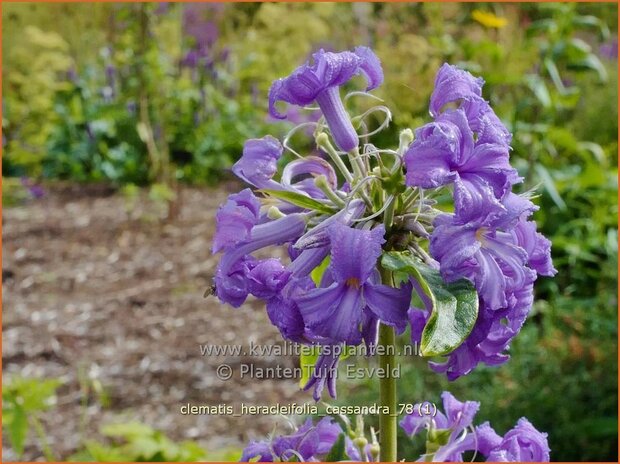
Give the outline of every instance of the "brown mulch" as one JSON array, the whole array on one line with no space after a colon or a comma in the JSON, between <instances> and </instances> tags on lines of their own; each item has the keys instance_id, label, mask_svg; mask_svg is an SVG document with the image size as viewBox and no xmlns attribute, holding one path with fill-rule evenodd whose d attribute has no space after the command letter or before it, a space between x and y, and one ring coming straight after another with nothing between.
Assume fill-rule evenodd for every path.
<instances>
[{"instance_id":1,"label":"brown mulch","mask_svg":"<svg viewBox=\"0 0 620 464\"><path fill-rule=\"evenodd\" d=\"M236 367L241 362L255 362L261 366L278 365L294 366L294 358L267 359L207 357L200 354L199 344L254 343L270 344L283 343L276 329L270 324L263 307L253 300L236 310L202 295L210 284L217 260L210 252L216 209L229 192L239 188L229 183L217 189L183 188L179 217L168 221L160 219L166 213L143 192L133 206L123 195L107 187L47 186L45 197L3 210L3 382L14 376L60 378L63 383L58 391L57 404L41 416L57 458L65 459L80 448L82 439L100 438L99 429L104 424L137 420L160 430L175 440L195 439L206 448L241 447L248 439L266 436L282 418L275 416L234 417L213 415L181 415L182 404L270 404L309 401L310 395L299 391L296 380L241 380L237 374L227 382L216 379L215 368L224 361ZM32 431L23 460L42 460L42 454ZM101 382L107 402L90 388L86 398L79 386ZM3 460L16 459L4 433Z\"/></svg>"}]
</instances>

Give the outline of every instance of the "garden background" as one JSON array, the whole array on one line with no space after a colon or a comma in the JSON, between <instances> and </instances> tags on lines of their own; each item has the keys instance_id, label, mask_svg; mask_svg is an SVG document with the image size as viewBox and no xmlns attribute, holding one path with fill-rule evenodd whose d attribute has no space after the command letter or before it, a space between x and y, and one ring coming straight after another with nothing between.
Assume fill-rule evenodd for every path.
<instances>
[{"instance_id":1,"label":"garden background","mask_svg":"<svg viewBox=\"0 0 620 464\"><path fill-rule=\"evenodd\" d=\"M315 112L288 109L288 122L268 118L266 93L273 79L286 75L318 48L340 50L370 44L382 60L387 82L376 92L394 112L393 123L380 137L397 142L399 130L428 122L428 101L437 69L446 60L485 78L485 95L514 134L512 160L527 181L522 190L537 188L538 226L552 241L557 277L538 281L535 309L510 349L512 360L498 368L482 367L452 384L429 370L424 360L405 358L399 390L401 402L438 401L441 390L450 389L458 398L483 401L479 416L503 433L523 415L548 434L553 460L617 460L617 4L216 4L20 4L2 4L3 364L3 459L156 460L237 459L244 442L287 427L279 417L183 416L181 404L306 402L311 399L292 380L216 380L215 369L219 363L296 366L296 358L216 358L201 356L199 343L283 343L260 305L252 300L236 311L202 295L210 285L216 261L210 252L214 213L227 194L239 187L229 171L247 138L271 134L282 137L296 124L317 119ZM376 381L352 383L339 382L339 404L371 404L379 396ZM412 457L423 444L400 437L400 455ZM354 98L347 103L354 112L364 110Z\"/></svg>"}]
</instances>

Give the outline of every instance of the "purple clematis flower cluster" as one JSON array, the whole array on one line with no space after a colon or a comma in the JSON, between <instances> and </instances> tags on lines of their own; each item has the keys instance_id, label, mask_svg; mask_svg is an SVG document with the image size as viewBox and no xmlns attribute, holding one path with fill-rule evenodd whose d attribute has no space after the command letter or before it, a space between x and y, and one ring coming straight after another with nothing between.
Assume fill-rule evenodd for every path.
<instances>
[{"instance_id":1,"label":"purple clematis flower cluster","mask_svg":"<svg viewBox=\"0 0 620 464\"><path fill-rule=\"evenodd\" d=\"M504 352L525 321L533 303L533 284L538 275L551 276L556 273L551 262L549 240L536 231L536 223L527 219L537 208L528 198L512 193L512 187L522 180L509 162L510 133L481 96L483 80L446 63L438 72L429 110L436 120L416 130L416 139L405 155L408 185L430 189L449 185L453 187L454 213L440 215L435 219L430 241L430 254L438 263L443 278L449 282L465 277L474 283L479 295L479 314L476 324L467 340L451 354L445 363L430 363L433 370L446 373L451 380L468 373L480 362L492 365L502 364L510 357ZM410 315L418 328L413 330L414 335L420 333L419 324L425 322L428 311L411 310Z\"/></svg>"},{"instance_id":2,"label":"purple clematis flower cluster","mask_svg":"<svg viewBox=\"0 0 620 464\"><path fill-rule=\"evenodd\" d=\"M409 437L426 432L427 449L417 462L461 462L482 456L489 462L550 462L550 452L546 433L541 433L525 418L519 419L516 426L501 437L488 422L474 426L473 422L480 406L478 402L471 401L459 402L450 392L443 392L443 412L429 402L414 404L413 412L405 416L400 422L401 427ZM243 451L240 462L284 462L288 461L311 462L324 461L335 446L340 436L344 435L344 451L339 460L372 462L377 461L379 446L372 428L370 441L364 437L363 420L358 416L358 427L352 431L346 418L347 429L343 430L340 424L330 417L324 417L315 424L309 418L291 434L273 436L269 440L251 441Z\"/></svg>"},{"instance_id":3,"label":"purple clematis flower cluster","mask_svg":"<svg viewBox=\"0 0 620 464\"><path fill-rule=\"evenodd\" d=\"M481 96L482 80L447 64L439 70L430 106L435 121L413 132L408 129L401 132L397 148L379 149L368 141L369 136L386 126L391 116L388 109L381 105L352 118L345 108L341 89L360 74L367 82L366 92L380 86L384 77L379 58L368 47L337 53L320 50L313 55L313 60L274 82L269 93L269 111L273 117L284 117L275 106L280 102L303 106L317 104L323 116L314 124L314 145L305 156L290 147L288 135L283 142L271 136L248 140L232 171L251 187L229 196L217 213L213 252L222 254L215 275L215 293L221 301L239 308L250 295L265 302L268 317L287 341L319 347L318 358L306 386L318 402L325 388L333 398L336 394L336 375L342 347L364 344L372 349L377 345L380 326L400 334L410 325L413 340L418 342L433 310L431 299L420 294L427 308L411 308L412 292L423 288L413 275L401 280L380 264L386 252L408 253L433 272L438 268L445 283L464 278L474 284L479 296L479 311L469 336L452 349L445 364L431 363L431 367L453 379L470 372L480 362L493 365L506 361L505 350L522 325L532 305L533 282L538 275L553 275L549 241L539 234L529 217L537 209L530 200L511 191L521 179L509 163L510 133ZM437 209L436 192L444 187L453 189L454 213L447 214ZM258 257L257 251L280 244L284 252L268 258ZM377 112L386 118L376 131L365 133ZM293 160L284 164L285 150L293 154Z\"/></svg>"},{"instance_id":4,"label":"purple clematis flower cluster","mask_svg":"<svg viewBox=\"0 0 620 464\"><path fill-rule=\"evenodd\" d=\"M432 403L419 403L414 406L414 412L406 416L400 423L402 429L411 437L427 430L427 453L421 457L419 461L449 462L463 462L463 454L470 451L483 456L490 462L550 462L550 451L547 440L547 434L539 432L526 418L519 419L516 426L502 437L498 435L488 422L473 427L473 420L480 406L478 402L469 401L459 402L450 392L444 392L442 396L443 404L443 411L435 411Z\"/></svg>"}]
</instances>

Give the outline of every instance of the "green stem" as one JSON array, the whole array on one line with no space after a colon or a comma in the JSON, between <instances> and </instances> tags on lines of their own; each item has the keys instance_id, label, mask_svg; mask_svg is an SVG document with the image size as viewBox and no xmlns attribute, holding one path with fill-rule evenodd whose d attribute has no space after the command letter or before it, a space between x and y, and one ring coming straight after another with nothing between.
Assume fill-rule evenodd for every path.
<instances>
[{"instance_id":1,"label":"green stem","mask_svg":"<svg viewBox=\"0 0 620 464\"><path fill-rule=\"evenodd\" d=\"M380 429L380 462L397 462L397 421L398 417L397 404L396 379L392 375L392 370L397 367L396 362L396 354L395 333L394 328L380 323L379 332L379 339L378 343L381 347L379 353L379 366L384 375L380 379L380 404L382 408L386 406L390 409L388 414L381 414L379 419ZM391 272L379 266L383 284L393 285L393 281Z\"/></svg>"},{"instance_id":2,"label":"green stem","mask_svg":"<svg viewBox=\"0 0 620 464\"><path fill-rule=\"evenodd\" d=\"M34 415L30 418L32 424L39 439L42 450L45 457L46 461L55 463L56 459L49 445L46 433L41 423L37 417Z\"/></svg>"},{"instance_id":3,"label":"green stem","mask_svg":"<svg viewBox=\"0 0 620 464\"><path fill-rule=\"evenodd\" d=\"M392 369L396 368L395 347L395 335L394 328L381 323L379 330L379 345L383 345L379 355L379 365L384 374L380 380L380 404L382 407L387 406L389 409L389 414L381 414L379 419L380 421L380 462L397 462L397 406L396 379L391 375Z\"/></svg>"}]
</instances>

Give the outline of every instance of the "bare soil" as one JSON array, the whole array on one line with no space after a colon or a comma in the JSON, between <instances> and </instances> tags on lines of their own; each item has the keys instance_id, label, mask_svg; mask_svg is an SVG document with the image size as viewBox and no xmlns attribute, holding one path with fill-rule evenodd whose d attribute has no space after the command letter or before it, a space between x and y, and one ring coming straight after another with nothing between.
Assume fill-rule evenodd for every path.
<instances>
[{"instance_id":1,"label":"bare soil","mask_svg":"<svg viewBox=\"0 0 620 464\"><path fill-rule=\"evenodd\" d=\"M149 200L146 191L133 203L110 187L60 186L47 187L45 197L3 210L3 353L3 382L14 376L60 378L64 384L58 389L57 404L41 416L57 458L65 459L80 448L82 439L102 436L97 432L103 424L136 420L157 428L174 440L192 439L209 449L240 447L250 438L266 436L282 418L268 415L237 417L221 415L181 415L182 404L270 404L309 401L310 395L299 391L296 380L261 380L241 379L237 371L230 381L218 380L214 371L223 361L236 368L242 363L295 366L293 358L202 357L199 344L257 343L266 344L284 343L275 328L270 324L262 305L253 300L236 310L220 303L215 297L203 298L204 291L210 286L218 258L210 253L216 209L230 191L238 190L238 185L226 184L216 189L183 188L178 216L172 220L162 220L162 205ZM41 451L32 432L23 460L43 460ZM5 437L3 443L4 461L16 459ZM92 388L98 381L103 387L103 397Z\"/></svg>"}]
</instances>

